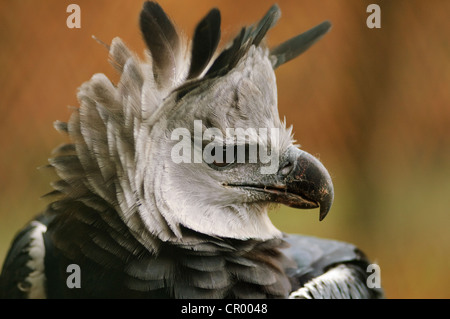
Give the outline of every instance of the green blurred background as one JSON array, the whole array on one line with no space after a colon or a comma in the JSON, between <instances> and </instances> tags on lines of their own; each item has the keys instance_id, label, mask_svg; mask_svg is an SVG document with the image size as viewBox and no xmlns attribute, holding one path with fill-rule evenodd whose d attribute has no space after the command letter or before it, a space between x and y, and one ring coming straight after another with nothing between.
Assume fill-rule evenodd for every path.
<instances>
[{"instance_id":1,"label":"green blurred background","mask_svg":"<svg viewBox=\"0 0 450 319\"><path fill-rule=\"evenodd\" d=\"M356 244L381 266L382 283L389 298L450 298L450 292L450 237L448 216L450 200L450 29L450 1L428 0L365 1L361 0L278 0L283 15L278 24L270 33L268 43L273 46L325 20L333 22L333 30L301 57L277 69L280 116L294 125L295 137L305 150L319 157L332 174L335 187L335 204L326 219L319 223L317 211L299 211L283 207L271 213L274 222L281 230L349 241ZM90 37L95 35L108 44L117 35L142 57L144 47L138 28L138 16L143 1L122 1L0 0L0 264L4 258L13 235L28 220L44 208L47 203L39 197L50 190L49 183L56 177L36 168L46 164L53 148L66 140L51 127L54 120L67 120L70 114L69 106L77 106L76 89L96 72L103 72L115 81L119 77L107 63L107 50ZM159 1L185 35L191 36L197 22L215 5L222 11L222 45L238 32L239 26L257 21L275 1L197 0L184 1ZM66 8L71 2L81 6L81 29L67 29L66 24ZM371 2L381 6L381 29L369 29L366 25L366 8Z\"/></svg>"}]
</instances>

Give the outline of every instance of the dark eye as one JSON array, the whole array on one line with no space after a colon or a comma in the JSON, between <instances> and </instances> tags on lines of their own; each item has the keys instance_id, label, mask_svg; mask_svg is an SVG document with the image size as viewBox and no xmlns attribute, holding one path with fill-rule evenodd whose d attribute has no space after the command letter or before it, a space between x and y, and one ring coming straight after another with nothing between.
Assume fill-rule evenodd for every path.
<instances>
[{"instance_id":1,"label":"dark eye","mask_svg":"<svg viewBox=\"0 0 450 319\"><path fill-rule=\"evenodd\" d=\"M220 168L223 168L228 166L232 164L230 163L222 162L222 163L214 161L214 162L210 164Z\"/></svg>"},{"instance_id":2,"label":"dark eye","mask_svg":"<svg viewBox=\"0 0 450 319\"><path fill-rule=\"evenodd\" d=\"M216 147L211 150L211 156L221 159L222 160L215 160L210 163L212 164L207 164L214 169L221 169L226 168L230 166L236 162L236 147L234 146L227 146L225 147ZM221 154L217 154L217 152L221 152ZM220 155L218 156L215 155Z\"/></svg>"}]
</instances>

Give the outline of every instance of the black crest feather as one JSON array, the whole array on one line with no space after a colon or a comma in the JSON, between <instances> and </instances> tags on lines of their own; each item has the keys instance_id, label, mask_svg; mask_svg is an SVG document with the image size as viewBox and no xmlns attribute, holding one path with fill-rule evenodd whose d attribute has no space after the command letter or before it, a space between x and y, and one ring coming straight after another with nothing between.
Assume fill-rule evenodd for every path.
<instances>
[{"instance_id":1,"label":"black crest feather","mask_svg":"<svg viewBox=\"0 0 450 319\"><path fill-rule=\"evenodd\" d=\"M252 37L253 39L252 44L258 46L262 40L265 36L269 29L273 27L281 16L281 12L280 9L277 4L274 4L268 11L265 15L259 22L253 32Z\"/></svg>"},{"instance_id":2,"label":"black crest feather","mask_svg":"<svg viewBox=\"0 0 450 319\"><path fill-rule=\"evenodd\" d=\"M207 75L212 76L221 76L234 68L241 58L242 58L252 45L258 46L270 28L274 26L281 14L278 5L274 4L258 23L256 26L244 27L235 39L230 47L224 50L214 62L210 69L208 71Z\"/></svg>"},{"instance_id":3,"label":"black crest feather","mask_svg":"<svg viewBox=\"0 0 450 319\"><path fill-rule=\"evenodd\" d=\"M140 27L145 41L150 51L153 61L153 70L155 78L158 84L163 85L175 77L176 64L176 60L180 50L180 40L177 32L173 24L160 6L154 2L148 1L144 3L140 16Z\"/></svg>"},{"instance_id":4,"label":"black crest feather","mask_svg":"<svg viewBox=\"0 0 450 319\"><path fill-rule=\"evenodd\" d=\"M312 45L316 42L325 34L329 31L331 27L331 23L329 21L325 21L320 24L301 34L294 37L279 45L271 50L271 55L276 58L273 67L275 69L279 66L293 59L308 49Z\"/></svg>"},{"instance_id":5,"label":"black crest feather","mask_svg":"<svg viewBox=\"0 0 450 319\"><path fill-rule=\"evenodd\" d=\"M224 76L232 70L247 53L251 46L259 46L268 32L276 23L281 16L281 12L278 5L274 3L258 23L250 26L243 27L238 34L228 46L218 56L202 78L196 79L207 66L215 51L220 38L220 12L216 9L211 10L208 14L197 26L194 36L192 52L192 59L188 78L186 83L177 88L177 100L182 98L191 91L198 87L200 84L209 79ZM272 65L274 69L301 54L322 37L331 27L331 22L325 21L317 26L281 44L270 51Z\"/></svg>"},{"instance_id":6,"label":"black crest feather","mask_svg":"<svg viewBox=\"0 0 450 319\"><path fill-rule=\"evenodd\" d=\"M192 56L188 79L198 77L208 64L215 52L219 43L221 34L220 27L221 20L220 11L217 9L212 9L200 22L197 26L193 37Z\"/></svg>"}]
</instances>

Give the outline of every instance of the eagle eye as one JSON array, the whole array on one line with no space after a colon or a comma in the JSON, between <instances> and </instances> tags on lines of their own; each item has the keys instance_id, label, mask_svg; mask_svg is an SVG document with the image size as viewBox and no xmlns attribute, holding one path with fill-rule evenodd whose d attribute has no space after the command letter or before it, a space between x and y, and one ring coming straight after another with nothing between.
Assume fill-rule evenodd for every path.
<instances>
[{"instance_id":1,"label":"eagle eye","mask_svg":"<svg viewBox=\"0 0 450 319\"><path fill-rule=\"evenodd\" d=\"M211 151L211 156L215 159L210 163L207 164L213 169L218 170L228 168L233 165L236 161L237 155L237 147L232 145L233 146L218 146L214 147Z\"/></svg>"}]
</instances>

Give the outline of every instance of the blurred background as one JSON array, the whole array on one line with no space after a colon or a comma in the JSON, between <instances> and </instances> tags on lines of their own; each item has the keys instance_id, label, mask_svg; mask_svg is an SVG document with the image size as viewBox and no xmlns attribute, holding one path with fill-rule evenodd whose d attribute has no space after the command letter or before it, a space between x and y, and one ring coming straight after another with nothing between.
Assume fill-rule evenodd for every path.
<instances>
[{"instance_id":1,"label":"blurred background","mask_svg":"<svg viewBox=\"0 0 450 319\"><path fill-rule=\"evenodd\" d=\"M334 27L322 40L300 57L277 69L280 116L294 126L295 136L302 148L320 158L332 175L335 188L335 203L327 218L318 222L318 211L300 211L282 207L271 213L272 220L281 230L353 242L380 265L383 284L388 298L450 298L450 233L449 229L450 191L450 22L450 1L397 0L393 1L277 0L283 15L276 27L269 33L268 44L274 46L326 20L330 20ZM0 265L16 231L45 207L46 202L39 197L51 190L49 183L56 177L36 168L46 164L53 148L67 140L51 127L55 120L68 120L70 113L68 106L77 106L76 93L78 87L95 73L102 72L116 82L119 77L107 62L107 50L92 39L91 34L109 44L113 37L119 36L142 57L144 46L138 27L138 17L143 1L106 0L90 1L78 0L66 1L0 0ZM220 8L222 15L222 45L232 38L242 25L256 22L275 1L199 0L182 1L162 0L160 4L185 34L191 36L198 21L214 6ZM367 5L377 3L381 9L381 29L369 29L366 25ZM71 2L81 6L81 29L68 29L66 8Z\"/></svg>"}]
</instances>

